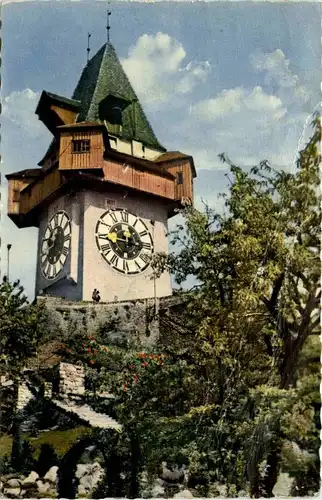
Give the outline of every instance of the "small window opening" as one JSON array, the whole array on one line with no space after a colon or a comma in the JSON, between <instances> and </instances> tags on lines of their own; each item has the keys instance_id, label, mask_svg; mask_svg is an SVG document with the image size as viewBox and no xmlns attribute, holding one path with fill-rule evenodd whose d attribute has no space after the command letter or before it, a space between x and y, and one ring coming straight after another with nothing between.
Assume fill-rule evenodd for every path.
<instances>
[{"instance_id":1,"label":"small window opening","mask_svg":"<svg viewBox=\"0 0 322 500\"><path fill-rule=\"evenodd\" d=\"M84 140L73 140L72 143L72 153L85 153L90 151L90 140L88 139Z\"/></svg>"},{"instance_id":2,"label":"small window opening","mask_svg":"<svg viewBox=\"0 0 322 500\"><path fill-rule=\"evenodd\" d=\"M19 202L20 200L20 190L18 189L14 189L13 192L13 202Z\"/></svg>"},{"instance_id":3,"label":"small window opening","mask_svg":"<svg viewBox=\"0 0 322 500\"><path fill-rule=\"evenodd\" d=\"M183 174L182 172L178 172L177 175L177 183L178 185L183 184Z\"/></svg>"}]
</instances>

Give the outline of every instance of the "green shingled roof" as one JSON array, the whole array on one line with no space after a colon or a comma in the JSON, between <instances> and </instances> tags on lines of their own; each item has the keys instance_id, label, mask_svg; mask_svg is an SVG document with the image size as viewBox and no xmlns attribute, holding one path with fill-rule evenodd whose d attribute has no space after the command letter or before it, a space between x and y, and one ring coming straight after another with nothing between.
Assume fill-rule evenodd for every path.
<instances>
[{"instance_id":1,"label":"green shingled roof","mask_svg":"<svg viewBox=\"0 0 322 500\"><path fill-rule=\"evenodd\" d=\"M73 99L81 101L82 105L77 120L79 122L83 121L100 122L99 115L99 103L109 95L116 96L131 102L122 113L122 131L119 136L129 140L135 139L145 144L161 151L165 151L158 141L149 123L134 91L121 65L114 48L111 44L105 44L87 64L84 69L73 95Z\"/></svg>"}]
</instances>

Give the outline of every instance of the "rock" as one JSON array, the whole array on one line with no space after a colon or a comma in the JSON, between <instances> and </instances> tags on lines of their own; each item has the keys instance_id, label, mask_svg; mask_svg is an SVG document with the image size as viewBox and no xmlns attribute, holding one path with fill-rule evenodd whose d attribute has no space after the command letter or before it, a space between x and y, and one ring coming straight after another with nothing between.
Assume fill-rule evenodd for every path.
<instances>
[{"instance_id":1,"label":"rock","mask_svg":"<svg viewBox=\"0 0 322 500\"><path fill-rule=\"evenodd\" d=\"M84 486L80 484L78 488L78 497L85 495L87 495L88 491Z\"/></svg>"},{"instance_id":2,"label":"rock","mask_svg":"<svg viewBox=\"0 0 322 500\"><path fill-rule=\"evenodd\" d=\"M103 476L104 472L103 468L101 466L97 461L93 464L79 464L77 468L77 472L76 477L79 477L79 482L78 493L83 495L88 493L92 493L92 492L96 487Z\"/></svg>"},{"instance_id":3,"label":"rock","mask_svg":"<svg viewBox=\"0 0 322 500\"><path fill-rule=\"evenodd\" d=\"M293 478L290 477L288 473L280 473L278 477L277 481L273 489L273 493L275 497L280 497L291 496Z\"/></svg>"},{"instance_id":4,"label":"rock","mask_svg":"<svg viewBox=\"0 0 322 500\"><path fill-rule=\"evenodd\" d=\"M237 497L242 498L247 498L248 496L248 494L246 490L239 490L237 493Z\"/></svg>"},{"instance_id":5,"label":"rock","mask_svg":"<svg viewBox=\"0 0 322 500\"><path fill-rule=\"evenodd\" d=\"M6 483L6 487L11 488L19 488L21 487L21 483L18 479L14 478L7 480Z\"/></svg>"},{"instance_id":6,"label":"rock","mask_svg":"<svg viewBox=\"0 0 322 500\"><path fill-rule=\"evenodd\" d=\"M37 486L39 493L43 494L43 493L47 492L50 488L50 484L51 483L47 482L44 483L40 480L37 481Z\"/></svg>"},{"instance_id":7,"label":"rock","mask_svg":"<svg viewBox=\"0 0 322 500\"><path fill-rule=\"evenodd\" d=\"M184 468L173 468L172 470L168 468L165 462L163 462L162 465L162 474L161 476L163 480L170 482L179 482L183 481L184 477Z\"/></svg>"},{"instance_id":8,"label":"rock","mask_svg":"<svg viewBox=\"0 0 322 500\"><path fill-rule=\"evenodd\" d=\"M83 476L80 480L80 486L81 486L86 489L87 492L92 492L99 482L102 476L102 472L101 471L98 471L93 473L95 474Z\"/></svg>"},{"instance_id":9,"label":"rock","mask_svg":"<svg viewBox=\"0 0 322 500\"><path fill-rule=\"evenodd\" d=\"M78 464L77 467L75 475L78 479L82 478L82 477L88 473L89 472L87 472L89 468L89 464Z\"/></svg>"},{"instance_id":10,"label":"rock","mask_svg":"<svg viewBox=\"0 0 322 500\"><path fill-rule=\"evenodd\" d=\"M182 499L180 498L185 499L194 498L192 494L188 489L184 489L184 490L175 494L173 498Z\"/></svg>"},{"instance_id":11,"label":"rock","mask_svg":"<svg viewBox=\"0 0 322 500\"><path fill-rule=\"evenodd\" d=\"M5 497L14 498L18 498L20 495L21 488L6 488L5 487L4 492Z\"/></svg>"},{"instance_id":12,"label":"rock","mask_svg":"<svg viewBox=\"0 0 322 500\"><path fill-rule=\"evenodd\" d=\"M160 485L155 485L151 492L151 498L162 498L165 494L165 489Z\"/></svg>"},{"instance_id":13,"label":"rock","mask_svg":"<svg viewBox=\"0 0 322 500\"><path fill-rule=\"evenodd\" d=\"M32 471L22 482L22 486L24 487L28 487L35 486L37 479L39 479L39 475L34 471Z\"/></svg>"},{"instance_id":14,"label":"rock","mask_svg":"<svg viewBox=\"0 0 322 500\"><path fill-rule=\"evenodd\" d=\"M92 487L92 481L90 476L86 475L80 479L79 488L81 488L87 492L90 492Z\"/></svg>"},{"instance_id":15,"label":"rock","mask_svg":"<svg viewBox=\"0 0 322 500\"><path fill-rule=\"evenodd\" d=\"M45 481L49 481L51 483L56 483L57 477L58 466L52 466L47 472L43 478Z\"/></svg>"}]
</instances>

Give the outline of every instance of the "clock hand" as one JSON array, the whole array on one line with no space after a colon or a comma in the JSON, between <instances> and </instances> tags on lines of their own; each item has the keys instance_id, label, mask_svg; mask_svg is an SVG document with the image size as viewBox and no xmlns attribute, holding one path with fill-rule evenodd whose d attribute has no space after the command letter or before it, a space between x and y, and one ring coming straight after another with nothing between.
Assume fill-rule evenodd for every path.
<instances>
[{"instance_id":1,"label":"clock hand","mask_svg":"<svg viewBox=\"0 0 322 500\"><path fill-rule=\"evenodd\" d=\"M107 237L108 239L114 243L116 243L117 238L117 234L114 232L112 232L108 234Z\"/></svg>"}]
</instances>

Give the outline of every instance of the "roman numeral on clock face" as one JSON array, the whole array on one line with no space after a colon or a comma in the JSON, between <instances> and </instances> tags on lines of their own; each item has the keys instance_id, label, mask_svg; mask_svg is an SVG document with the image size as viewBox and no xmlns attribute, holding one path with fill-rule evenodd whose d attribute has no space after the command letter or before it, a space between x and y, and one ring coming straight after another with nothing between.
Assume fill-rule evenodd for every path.
<instances>
[{"instance_id":1,"label":"roman numeral on clock face","mask_svg":"<svg viewBox=\"0 0 322 500\"><path fill-rule=\"evenodd\" d=\"M111 247L110 244L107 243L107 244L102 245L101 248L102 251L105 255L111 251Z\"/></svg>"},{"instance_id":2,"label":"roman numeral on clock face","mask_svg":"<svg viewBox=\"0 0 322 500\"><path fill-rule=\"evenodd\" d=\"M145 241L142 245L142 248L147 250L151 250L151 243L147 243Z\"/></svg>"},{"instance_id":3,"label":"roman numeral on clock face","mask_svg":"<svg viewBox=\"0 0 322 500\"><path fill-rule=\"evenodd\" d=\"M118 261L119 260L117 256L114 254L110 260L110 262L113 266L117 267Z\"/></svg>"},{"instance_id":4,"label":"roman numeral on clock face","mask_svg":"<svg viewBox=\"0 0 322 500\"><path fill-rule=\"evenodd\" d=\"M144 252L143 251L140 255L140 257L146 265L149 261L150 263L150 255Z\"/></svg>"},{"instance_id":5,"label":"roman numeral on clock face","mask_svg":"<svg viewBox=\"0 0 322 500\"><path fill-rule=\"evenodd\" d=\"M108 235L109 234L104 233L99 233L97 234L98 238L107 240L108 238L109 240Z\"/></svg>"},{"instance_id":6,"label":"roman numeral on clock face","mask_svg":"<svg viewBox=\"0 0 322 500\"><path fill-rule=\"evenodd\" d=\"M137 261L135 259L135 265L138 270L141 271L141 267Z\"/></svg>"},{"instance_id":7,"label":"roman numeral on clock face","mask_svg":"<svg viewBox=\"0 0 322 500\"><path fill-rule=\"evenodd\" d=\"M126 273L130 272L129 271L129 265L127 261L125 260L123 260L123 271Z\"/></svg>"},{"instance_id":8,"label":"roman numeral on clock face","mask_svg":"<svg viewBox=\"0 0 322 500\"><path fill-rule=\"evenodd\" d=\"M115 221L115 224L118 220L116 214L114 212L110 212L110 216L114 223Z\"/></svg>"},{"instance_id":9,"label":"roman numeral on clock face","mask_svg":"<svg viewBox=\"0 0 322 500\"><path fill-rule=\"evenodd\" d=\"M107 230L111 229L112 226L111 225L106 223L102 220L100 220L99 223L105 226L106 228L107 226Z\"/></svg>"},{"instance_id":10,"label":"roman numeral on clock face","mask_svg":"<svg viewBox=\"0 0 322 500\"><path fill-rule=\"evenodd\" d=\"M124 222L128 223L129 217L127 212L121 212L121 218L122 222Z\"/></svg>"}]
</instances>

